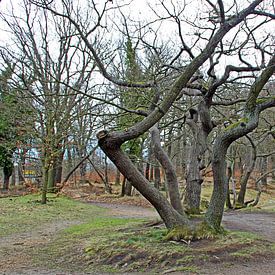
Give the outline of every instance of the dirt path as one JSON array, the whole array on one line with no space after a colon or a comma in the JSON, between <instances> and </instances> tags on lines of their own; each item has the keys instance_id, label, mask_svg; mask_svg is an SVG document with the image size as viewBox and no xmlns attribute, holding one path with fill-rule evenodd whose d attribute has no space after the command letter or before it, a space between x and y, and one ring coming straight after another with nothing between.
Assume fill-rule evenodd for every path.
<instances>
[{"instance_id":1,"label":"dirt path","mask_svg":"<svg viewBox=\"0 0 275 275\"><path fill-rule=\"evenodd\" d=\"M262 238L270 241L275 243L275 213L259 212L250 212L234 211L224 212L223 223L226 229L233 230L245 231L259 234ZM113 216L129 218L159 218L158 213L154 209L137 206L129 205L122 205L110 203L94 202L90 202L93 204L110 210L108 213Z\"/></svg>"},{"instance_id":2,"label":"dirt path","mask_svg":"<svg viewBox=\"0 0 275 275\"><path fill-rule=\"evenodd\" d=\"M247 212L235 211L231 211L233 212L228 212L224 214L223 223L226 229L235 230L246 231L256 233L263 238L275 243L275 213L257 212L251 213Z\"/></svg>"}]
</instances>

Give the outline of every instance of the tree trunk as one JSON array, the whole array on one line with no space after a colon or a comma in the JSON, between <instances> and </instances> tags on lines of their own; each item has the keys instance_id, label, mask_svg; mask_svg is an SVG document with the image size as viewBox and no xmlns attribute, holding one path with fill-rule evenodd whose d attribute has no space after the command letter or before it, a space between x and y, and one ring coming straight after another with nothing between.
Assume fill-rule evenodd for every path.
<instances>
[{"instance_id":1,"label":"tree trunk","mask_svg":"<svg viewBox=\"0 0 275 275\"><path fill-rule=\"evenodd\" d=\"M55 167L51 165L51 166L48 171L48 175L47 179L48 183L47 191L52 193L55 192Z\"/></svg>"},{"instance_id":2,"label":"tree trunk","mask_svg":"<svg viewBox=\"0 0 275 275\"><path fill-rule=\"evenodd\" d=\"M267 172L267 157L262 157L261 164L261 176L264 175L261 180L261 184L263 188L261 189L265 190L267 187L267 175L264 174Z\"/></svg>"},{"instance_id":3,"label":"tree trunk","mask_svg":"<svg viewBox=\"0 0 275 275\"><path fill-rule=\"evenodd\" d=\"M233 169L231 168L231 164L230 162L230 166L227 167L227 185L228 189L227 191L226 206L229 208L227 209L231 209L233 208L231 203L230 194L230 190L229 186L231 185L229 185L231 177L232 177L233 171L232 171Z\"/></svg>"},{"instance_id":4,"label":"tree trunk","mask_svg":"<svg viewBox=\"0 0 275 275\"><path fill-rule=\"evenodd\" d=\"M248 180L249 180L250 176L254 169L256 162L257 157L256 153L256 146L253 141L249 136L246 136L252 146L251 158L250 163L248 167L241 178L240 191L238 195L237 201L238 205L242 207L243 206L245 205L245 197Z\"/></svg>"},{"instance_id":5,"label":"tree trunk","mask_svg":"<svg viewBox=\"0 0 275 275\"><path fill-rule=\"evenodd\" d=\"M43 180L42 193L41 202L42 204L46 204L47 202L47 196L48 184L49 168L45 167L43 167Z\"/></svg>"},{"instance_id":6,"label":"tree trunk","mask_svg":"<svg viewBox=\"0 0 275 275\"><path fill-rule=\"evenodd\" d=\"M226 154L228 146L225 141L221 138L220 140L218 137L214 144L213 150L212 165L213 172L214 184L213 192L211 197L210 204L205 216L205 220L210 227L219 232L223 215L225 202L227 194L228 187L228 183L226 175Z\"/></svg>"},{"instance_id":7,"label":"tree trunk","mask_svg":"<svg viewBox=\"0 0 275 275\"><path fill-rule=\"evenodd\" d=\"M182 215L177 212L169 203L161 193L149 183L141 172L134 165L126 154L121 151L120 146L120 142L113 138L111 134L109 135L98 133L99 144L101 148L109 158L117 167L120 171L132 184L136 188L155 208L164 222L167 228L170 229L183 225L190 226L190 223L186 215Z\"/></svg>"},{"instance_id":8,"label":"tree trunk","mask_svg":"<svg viewBox=\"0 0 275 275\"><path fill-rule=\"evenodd\" d=\"M151 133L153 150L156 158L160 163L164 169L166 177L168 190L171 203L171 204L174 208L176 210L181 214L183 213L183 209L180 197L179 187L176 173L172 163L168 156L161 146L159 132L158 128L155 126L153 126L150 131Z\"/></svg>"},{"instance_id":9,"label":"tree trunk","mask_svg":"<svg viewBox=\"0 0 275 275\"><path fill-rule=\"evenodd\" d=\"M126 179L124 193L124 195L128 196L132 196L132 185L130 181Z\"/></svg>"},{"instance_id":10,"label":"tree trunk","mask_svg":"<svg viewBox=\"0 0 275 275\"><path fill-rule=\"evenodd\" d=\"M120 185L120 172L117 168L116 171L116 176L115 181L115 185Z\"/></svg>"},{"instance_id":11,"label":"tree trunk","mask_svg":"<svg viewBox=\"0 0 275 275\"><path fill-rule=\"evenodd\" d=\"M161 179L160 168L157 164L154 169L154 187L159 190L160 189L161 181Z\"/></svg>"},{"instance_id":12,"label":"tree trunk","mask_svg":"<svg viewBox=\"0 0 275 275\"><path fill-rule=\"evenodd\" d=\"M186 174L186 189L184 201L185 206L188 213L196 214L200 212L201 186L203 182L203 179L201 174L201 170L205 168L204 162L205 154L207 147L207 137L209 133L213 127L210 120L209 109L204 101L201 101L198 107L198 110L190 109L190 115L186 122L191 129L193 138L190 152L189 161L187 165Z\"/></svg>"},{"instance_id":13,"label":"tree trunk","mask_svg":"<svg viewBox=\"0 0 275 275\"><path fill-rule=\"evenodd\" d=\"M54 178L55 186L58 184L61 184L62 180L63 163L64 151L59 155L61 156L58 156L56 160L55 171L55 180Z\"/></svg>"},{"instance_id":14,"label":"tree trunk","mask_svg":"<svg viewBox=\"0 0 275 275\"><path fill-rule=\"evenodd\" d=\"M198 145L196 141L197 140L194 140L194 144L192 145L189 158L189 162L187 166L186 183L186 189L185 194L184 203L187 213L191 214L195 214L200 212L200 207L201 189L201 185L203 181L200 171L200 155L198 149Z\"/></svg>"},{"instance_id":15,"label":"tree trunk","mask_svg":"<svg viewBox=\"0 0 275 275\"><path fill-rule=\"evenodd\" d=\"M275 169L275 155L272 155L271 158L271 168L272 170ZM272 175L272 181L275 181L275 172L272 172L271 177Z\"/></svg>"},{"instance_id":16,"label":"tree trunk","mask_svg":"<svg viewBox=\"0 0 275 275\"><path fill-rule=\"evenodd\" d=\"M125 190L126 178L124 175L123 178L121 189L121 197L125 196Z\"/></svg>"}]
</instances>

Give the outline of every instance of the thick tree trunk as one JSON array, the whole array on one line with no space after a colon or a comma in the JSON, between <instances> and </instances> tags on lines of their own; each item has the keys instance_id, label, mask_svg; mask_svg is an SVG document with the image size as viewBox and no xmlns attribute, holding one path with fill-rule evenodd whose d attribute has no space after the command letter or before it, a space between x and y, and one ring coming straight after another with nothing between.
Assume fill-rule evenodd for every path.
<instances>
[{"instance_id":1,"label":"thick tree trunk","mask_svg":"<svg viewBox=\"0 0 275 275\"><path fill-rule=\"evenodd\" d=\"M168 190L171 203L171 204L174 208L176 210L181 214L183 213L183 208L180 197L179 187L176 173L172 163L168 156L161 146L159 132L158 128L155 126L150 129L152 139L152 143L154 154L156 158L160 163L164 169L166 177Z\"/></svg>"},{"instance_id":2,"label":"thick tree trunk","mask_svg":"<svg viewBox=\"0 0 275 275\"><path fill-rule=\"evenodd\" d=\"M186 189L184 201L185 207L187 212L195 214L200 212L201 186L203 182L203 179L201 174L201 170L205 168L204 162L205 154L207 147L207 137L213 127L210 117L210 112L208 107L205 101L201 101L198 107L198 110L190 109L190 117L186 121L192 132L193 138L189 157L189 161L187 165L186 174Z\"/></svg>"},{"instance_id":3,"label":"thick tree trunk","mask_svg":"<svg viewBox=\"0 0 275 275\"><path fill-rule=\"evenodd\" d=\"M218 138L214 144L213 150L212 167L213 171L214 185L213 192L211 197L210 204L205 216L205 220L210 227L219 232L223 215L225 202L227 194L228 188L228 183L226 173L226 155L227 149L229 145L222 138L220 139Z\"/></svg>"},{"instance_id":4,"label":"thick tree trunk","mask_svg":"<svg viewBox=\"0 0 275 275\"><path fill-rule=\"evenodd\" d=\"M200 212L200 207L201 189L201 185L203 181L200 171L200 156L198 148L197 140L195 138L193 146L192 145L189 157L189 162L187 166L186 181L186 189L185 194L184 203L187 213L191 214L195 214Z\"/></svg>"},{"instance_id":5,"label":"thick tree trunk","mask_svg":"<svg viewBox=\"0 0 275 275\"><path fill-rule=\"evenodd\" d=\"M182 215L177 212L169 203L161 193L149 183L144 176L135 166L131 161L127 155L121 151L120 147L120 143L110 135L103 134L102 136L100 132L98 135L99 141L99 145L109 158L117 167L120 171L132 184L156 209L168 229L183 225L190 226L190 223L186 215Z\"/></svg>"}]
</instances>

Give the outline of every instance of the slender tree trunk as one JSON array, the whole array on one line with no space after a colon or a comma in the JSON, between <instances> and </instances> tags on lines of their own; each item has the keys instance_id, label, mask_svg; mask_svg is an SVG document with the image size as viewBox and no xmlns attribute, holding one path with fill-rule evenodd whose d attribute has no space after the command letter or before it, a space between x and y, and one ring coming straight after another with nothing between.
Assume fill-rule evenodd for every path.
<instances>
[{"instance_id":1,"label":"slender tree trunk","mask_svg":"<svg viewBox=\"0 0 275 275\"><path fill-rule=\"evenodd\" d=\"M263 157L261 161L261 177L263 174L264 176L267 171L267 157ZM263 188L261 189L265 190L267 187L267 175L263 177L262 176L261 183Z\"/></svg>"},{"instance_id":2,"label":"slender tree trunk","mask_svg":"<svg viewBox=\"0 0 275 275\"><path fill-rule=\"evenodd\" d=\"M115 185L120 185L120 175L121 175L119 170L117 168L116 171L116 176L115 181Z\"/></svg>"},{"instance_id":3,"label":"slender tree trunk","mask_svg":"<svg viewBox=\"0 0 275 275\"><path fill-rule=\"evenodd\" d=\"M272 155L271 158L271 168L272 170L275 169L275 155ZM271 177L272 175L272 181L275 181L275 172L272 172Z\"/></svg>"},{"instance_id":4,"label":"slender tree trunk","mask_svg":"<svg viewBox=\"0 0 275 275\"><path fill-rule=\"evenodd\" d=\"M160 163L164 169L165 171L167 183L168 190L171 203L171 204L174 208L176 210L181 214L183 213L183 209L180 197L180 195L177 177L175 170L171 161L166 153L163 149L160 143L160 139L159 132L158 128L155 126L150 129L152 139L153 149L156 158Z\"/></svg>"},{"instance_id":5,"label":"slender tree trunk","mask_svg":"<svg viewBox=\"0 0 275 275\"><path fill-rule=\"evenodd\" d=\"M132 185L130 181L126 179L124 193L126 196L132 196Z\"/></svg>"},{"instance_id":6,"label":"slender tree trunk","mask_svg":"<svg viewBox=\"0 0 275 275\"><path fill-rule=\"evenodd\" d=\"M41 202L42 204L46 204L47 202L47 198L48 184L49 168L45 167L43 167L43 178L42 195Z\"/></svg>"},{"instance_id":7,"label":"slender tree trunk","mask_svg":"<svg viewBox=\"0 0 275 275\"><path fill-rule=\"evenodd\" d=\"M161 181L160 167L157 165L156 164L154 171L154 185L156 189L160 189Z\"/></svg>"},{"instance_id":8,"label":"slender tree trunk","mask_svg":"<svg viewBox=\"0 0 275 275\"><path fill-rule=\"evenodd\" d=\"M250 163L248 167L245 172L241 178L240 191L238 195L237 202L239 206L244 206L245 204L245 197L247 185L249 179L254 169L256 162L257 157L256 146L253 141L249 136L246 136L250 142L252 146L251 158Z\"/></svg>"},{"instance_id":9,"label":"slender tree trunk","mask_svg":"<svg viewBox=\"0 0 275 275\"><path fill-rule=\"evenodd\" d=\"M121 189L121 197L125 196L125 190L126 178L124 175L123 178Z\"/></svg>"},{"instance_id":10,"label":"slender tree trunk","mask_svg":"<svg viewBox=\"0 0 275 275\"><path fill-rule=\"evenodd\" d=\"M232 209L233 208L231 203L230 194L230 190L229 186L230 180L232 176L233 172L231 166L231 162L230 165L230 166L227 167L227 185L228 189L227 191L226 206L230 209Z\"/></svg>"}]
</instances>

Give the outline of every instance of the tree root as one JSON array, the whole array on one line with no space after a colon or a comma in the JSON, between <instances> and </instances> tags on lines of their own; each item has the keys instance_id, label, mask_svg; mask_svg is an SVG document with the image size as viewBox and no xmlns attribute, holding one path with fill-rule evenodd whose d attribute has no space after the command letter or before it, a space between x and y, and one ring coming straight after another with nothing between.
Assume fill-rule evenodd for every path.
<instances>
[{"instance_id":1,"label":"tree root","mask_svg":"<svg viewBox=\"0 0 275 275\"><path fill-rule=\"evenodd\" d=\"M213 239L217 237L218 235L225 234L225 230L221 227L219 230L215 230L209 226L206 222L202 222L193 227L183 226L178 226L169 231L165 238L164 237L165 240L182 241L180 240L189 241L194 241L204 239Z\"/></svg>"}]
</instances>

